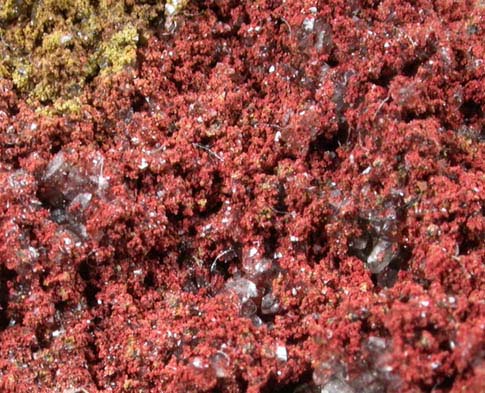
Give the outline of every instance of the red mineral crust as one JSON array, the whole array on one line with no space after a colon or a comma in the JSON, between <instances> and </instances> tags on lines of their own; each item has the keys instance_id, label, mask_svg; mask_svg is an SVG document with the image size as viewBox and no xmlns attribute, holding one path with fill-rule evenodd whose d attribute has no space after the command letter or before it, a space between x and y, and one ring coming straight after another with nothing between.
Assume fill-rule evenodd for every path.
<instances>
[{"instance_id":1,"label":"red mineral crust","mask_svg":"<svg viewBox=\"0 0 485 393\"><path fill-rule=\"evenodd\" d=\"M484 214L485 6L482 0L419 0L247 1L215 0L190 3L171 31L161 30L138 52L138 65L113 79L101 80L83 93L80 115L50 118L29 107L7 80L0 83L0 392L296 392L300 393L465 392L485 392L485 223Z\"/></svg>"}]
</instances>

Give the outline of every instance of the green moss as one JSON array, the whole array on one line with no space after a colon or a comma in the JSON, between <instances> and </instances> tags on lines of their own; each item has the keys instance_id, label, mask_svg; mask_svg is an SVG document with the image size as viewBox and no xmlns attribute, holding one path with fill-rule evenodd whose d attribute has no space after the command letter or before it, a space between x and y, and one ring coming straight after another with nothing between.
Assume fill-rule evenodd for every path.
<instances>
[{"instance_id":1,"label":"green moss","mask_svg":"<svg viewBox=\"0 0 485 393\"><path fill-rule=\"evenodd\" d=\"M84 0L6 0L0 3L0 77L11 79L19 92L27 97L31 103L38 102L45 105L54 107L54 112L65 111L79 111L79 98L86 84L96 77L107 77L124 69L136 65L136 50L140 42L144 42L151 35L150 26L168 15L164 1L152 0L100 0L96 2ZM186 0L180 1L170 0L177 14L186 4Z\"/></svg>"}]
</instances>

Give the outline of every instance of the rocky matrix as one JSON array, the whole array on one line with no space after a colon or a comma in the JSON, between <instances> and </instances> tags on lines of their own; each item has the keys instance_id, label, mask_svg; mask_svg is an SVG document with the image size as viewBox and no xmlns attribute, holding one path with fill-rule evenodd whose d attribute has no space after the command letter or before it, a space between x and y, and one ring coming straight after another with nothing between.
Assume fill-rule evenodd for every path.
<instances>
[{"instance_id":1,"label":"rocky matrix","mask_svg":"<svg viewBox=\"0 0 485 393\"><path fill-rule=\"evenodd\" d=\"M285 393L484 392L485 375L485 224L484 215L485 3L481 0L193 1L119 1L4 1L1 9L0 156L0 392L240 392Z\"/></svg>"}]
</instances>

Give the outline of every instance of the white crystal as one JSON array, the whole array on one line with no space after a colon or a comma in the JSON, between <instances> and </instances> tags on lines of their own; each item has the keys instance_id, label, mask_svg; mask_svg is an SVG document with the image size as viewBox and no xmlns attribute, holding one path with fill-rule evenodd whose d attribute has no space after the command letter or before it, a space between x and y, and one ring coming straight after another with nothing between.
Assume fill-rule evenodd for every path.
<instances>
[{"instance_id":1,"label":"white crystal","mask_svg":"<svg viewBox=\"0 0 485 393\"><path fill-rule=\"evenodd\" d=\"M54 330L52 333L52 337L56 338L60 336L63 332L63 330Z\"/></svg>"},{"instance_id":2,"label":"white crystal","mask_svg":"<svg viewBox=\"0 0 485 393\"><path fill-rule=\"evenodd\" d=\"M287 350L285 346L280 344L276 346L276 358L281 361L286 362L288 358L287 355Z\"/></svg>"},{"instance_id":3,"label":"white crystal","mask_svg":"<svg viewBox=\"0 0 485 393\"><path fill-rule=\"evenodd\" d=\"M256 247L252 247L249 251L249 254L248 254L251 259L253 257L256 256L258 251Z\"/></svg>"},{"instance_id":4,"label":"white crystal","mask_svg":"<svg viewBox=\"0 0 485 393\"><path fill-rule=\"evenodd\" d=\"M383 338L375 336L370 336L368 339L368 346L369 346L371 350L377 351L381 351L385 349L386 349L387 343L386 345L386 340Z\"/></svg>"},{"instance_id":5,"label":"white crystal","mask_svg":"<svg viewBox=\"0 0 485 393\"><path fill-rule=\"evenodd\" d=\"M327 361L323 362L317 362L314 367L312 378L315 385L323 387L332 381L338 375L342 375L344 371L343 365L335 359L333 358ZM328 334L327 332L327 337L331 337L334 333Z\"/></svg>"},{"instance_id":6,"label":"white crystal","mask_svg":"<svg viewBox=\"0 0 485 393\"><path fill-rule=\"evenodd\" d=\"M167 16L173 16L181 11L186 4L188 0L170 0L165 3L165 12Z\"/></svg>"},{"instance_id":7,"label":"white crystal","mask_svg":"<svg viewBox=\"0 0 485 393\"><path fill-rule=\"evenodd\" d=\"M64 44L70 42L72 39L72 35L70 34L65 34L67 35L63 35L60 40L61 44Z\"/></svg>"},{"instance_id":8,"label":"white crystal","mask_svg":"<svg viewBox=\"0 0 485 393\"><path fill-rule=\"evenodd\" d=\"M263 258L255 263L254 266L254 274L261 274L271 269L272 265L272 261L266 258Z\"/></svg>"},{"instance_id":9,"label":"white crystal","mask_svg":"<svg viewBox=\"0 0 485 393\"><path fill-rule=\"evenodd\" d=\"M257 311L257 307L255 303L251 300L246 300L248 301L243 302L241 306L241 314L243 317L250 318L255 315Z\"/></svg>"},{"instance_id":10,"label":"white crystal","mask_svg":"<svg viewBox=\"0 0 485 393\"><path fill-rule=\"evenodd\" d=\"M98 188L98 192L101 192L108 187L109 181L109 177L104 176L104 157L97 151L92 161L93 166L92 167L92 175L90 178L92 182L96 184Z\"/></svg>"},{"instance_id":11,"label":"white crystal","mask_svg":"<svg viewBox=\"0 0 485 393\"><path fill-rule=\"evenodd\" d=\"M441 363L436 361L431 363L431 367L433 370L438 369L441 365Z\"/></svg>"},{"instance_id":12,"label":"white crystal","mask_svg":"<svg viewBox=\"0 0 485 393\"><path fill-rule=\"evenodd\" d=\"M237 294L240 299L243 303L247 301L251 298L254 298L258 296L258 291L255 283L245 278L238 278L236 279L229 279L226 284L226 288L231 291Z\"/></svg>"},{"instance_id":13,"label":"white crystal","mask_svg":"<svg viewBox=\"0 0 485 393\"><path fill-rule=\"evenodd\" d=\"M206 362L200 357L195 357L192 362L192 364L195 368L200 369L207 368L208 366Z\"/></svg>"},{"instance_id":14,"label":"white crystal","mask_svg":"<svg viewBox=\"0 0 485 393\"><path fill-rule=\"evenodd\" d=\"M251 276L258 275L263 273L271 268L272 264L271 260L264 258L260 257L258 247L255 246L250 248L246 255L243 259L242 267L245 273Z\"/></svg>"},{"instance_id":15,"label":"white crystal","mask_svg":"<svg viewBox=\"0 0 485 393\"><path fill-rule=\"evenodd\" d=\"M93 194L85 192L87 193L81 193L79 194L72 200L71 205L74 205L79 204L83 210L84 209L90 204L88 203L92 200L92 195Z\"/></svg>"},{"instance_id":16,"label":"white crystal","mask_svg":"<svg viewBox=\"0 0 485 393\"><path fill-rule=\"evenodd\" d=\"M275 142L279 142L280 140L282 135L280 131L278 131L275 133L274 140Z\"/></svg>"},{"instance_id":17,"label":"white crystal","mask_svg":"<svg viewBox=\"0 0 485 393\"><path fill-rule=\"evenodd\" d=\"M393 243L389 241L383 239L379 239L367 259L367 263L369 270L373 273L380 273L389 265L392 260L394 256L393 247Z\"/></svg>"},{"instance_id":18,"label":"white crystal","mask_svg":"<svg viewBox=\"0 0 485 393\"><path fill-rule=\"evenodd\" d=\"M51 177L57 172L59 171L65 162L64 154L60 151L49 163L47 167L44 175L44 179L47 179Z\"/></svg>"},{"instance_id":19,"label":"white crystal","mask_svg":"<svg viewBox=\"0 0 485 393\"><path fill-rule=\"evenodd\" d=\"M28 251L32 260L36 260L39 256L40 255L37 249L31 246L29 246L28 249Z\"/></svg>"},{"instance_id":20,"label":"white crystal","mask_svg":"<svg viewBox=\"0 0 485 393\"><path fill-rule=\"evenodd\" d=\"M422 300L421 302L420 300L420 305L423 307L428 307L430 303L429 300Z\"/></svg>"},{"instance_id":21,"label":"white crystal","mask_svg":"<svg viewBox=\"0 0 485 393\"><path fill-rule=\"evenodd\" d=\"M334 378L326 384L321 388L320 393L353 393L355 392L350 385L343 381L337 378Z\"/></svg>"},{"instance_id":22,"label":"white crystal","mask_svg":"<svg viewBox=\"0 0 485 393\"><path fill-rule=\"evenodd\" d=\"M366 248L367 244L367 240L364 238L355 238L357 239L353 239L351 243L351 247L358 250L363 250Z\"/></svg>"},{"instance_id":23,"label":"white crystal","mask_svg":"<svg viewBox=\"0 0 485 393\"><path fill-rule=\"evenodd\" d=\"M279 308L279 303L278 301L272 293L269 293L264 296L263 297L261 303L261 312L264 314L274 314L278 312Z\"/></svg>"},{"instance_id":24,"label":"white crystal","mask_svg":"<svg viewBox=\"0 0 485 393\"><path fill-rule=\"evenodd\" d=\"M255 315L253 316L252 316L251 320L254 326L257 327L261 327L263 325L263 321L256 315Z\"/></svg>"},{"instance_id":25,"label":"white crystal","mask_svg":"<svg viewBox=\"0 0 485 393\"><path fill-rule=\"evenodd\" d=\"M172 15L175 14L176 10L176 9L172 4L168 3L166 3L165 6L165 10L168 15Z\"/></svg>"},{"instance_id":26,"label":"white crystal","mask_svg":"<svg viewBox=\"0 0 485 393\"><path fill-rule=\"evenodd\" d=\"M149 165L145 158L142 158L140 163L138 167L139 167L140 170L144 170L144 169L148 168Z\"/></svg>"},{"instance_id":27,"label":"white crystal","mask_svg":"<svg viewBox=\"0 0 485 393\"><path fill-rule=\"evenodd\" d=\"M303 26L304 30L312 32L314 28L315 18L311 17L307 18L303 21Z\"/></svg>"},{"instance_id":28,"label":"white crystal","mask_svg":"<svg viewBox=\"0 0 485 393\"><path fill-rule=\"evenodd\" d=\"M216 377L219 378L224 378L228 376L229 375L228 370L230 364L230 360L228 356L228 355L221 351L217 351L210 359L210 364L215 373Z\"/></svg>"}]
</instances>

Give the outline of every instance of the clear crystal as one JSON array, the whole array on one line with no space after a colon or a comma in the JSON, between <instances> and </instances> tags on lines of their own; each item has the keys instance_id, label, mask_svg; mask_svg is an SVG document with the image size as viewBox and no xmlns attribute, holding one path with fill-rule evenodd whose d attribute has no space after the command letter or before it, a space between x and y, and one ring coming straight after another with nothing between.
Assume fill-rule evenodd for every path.
<instances>
[{"instance_id":1,"label":"clear crystal","mask_svg":"<svg viewBox=\"0 0 485 393\"><path fill-rule=\"evenodd\" d=\"M350 246L355 249L358 250L364 250L367 246L367 239L362 237L363 238L357 238L352 240Z\"/></svg>"},{"instance_id":2,"label":"clear crystal","mask_svg":"<svg viewBox=\"0 0 485 393\"><path fill-rule=\"evenodd\" d=\"M242 303L246 302L250 299L258 296L258 291L255 283L245 278L229 279L226 284L226 289L227 289L237 294Z\"/></svg>"},{"instance_id":3,"label":"clear crystal","mask_svg":"<svg viewBox=\"0 0 485 393\"><path fill-rule=\"evenodd\" d=\"M71 206L79 205L81 209L82 210L86 209L86 208L89 204L92 198L92 194L87 192L83 192L79 194L71 201Z\"/></svg>"},{"instance_id":4,"label":"clear crystal","mask_svg":"<svg viewBox=\"0 0 485 393\"><path fill-rule=\"evenodd\" d=\"M371 336L368 338L367 345L370 351L376 352L385 350L387 346L386 340L383 338L375 336Z\"/></svg>"},{"instance_id":5,"label":"clear crystal","mask_svg":"<svg viewBox=\"0 0 485 393\"><path fill-rule=\"evenodd\" d=\"M332 358L327 361L321 361L317 363L314 367L313 376L313 381L317 386L321 386L325 385L331 381L335 376L344 373L344 368L342 364L333 358Z\"/></svg>"},{"instance_id":6,"label":"clear crystal","mask_svg":"<svg viewBox=\"0 0 485 393\"><path fill-rule=\"evenodd\" d=\"M59 152L49 163L42 178L42 199L50 205L54 207L64 207L63 205L65 201L71 201L80 193L86 190L89 185L89 180L84 176L75 168L67 163L63 152Z\"/></svg>"},{"instance_id":7,"label":"clear crystal","mask_svg":"<svg viewBox=\"0 0 485 393\"><path fill-rule=\"evenodd\" d=\"M286 362L288 358L287 351L286 347L284 345L280 344L278 344L275 351L276 357L279 361Z\"/></svg>"},{"instance_id":8,"label":"clear crystal","mask_svg":"<svg viewBox=\"0 0 485 393\"><path fill-rule=\"evenodd\" d=\"M258 242L255 242L243 255L242 268L245 273L251 276L256 276L262 274L271 269L272 265L272 261L269 259L263 257Z\"/></svg>"},{"instance_id":9,"label":"clear crystal","mask_svg":"<svg viewBox=\"0 0 485 393\"><path fill-rule=\"evenodd\" d=\"M243 302L241 306L241 312L240 310L241 316L243 316L249 318L256 314L257 312L257 307L255 303L251 300L246 300L248 301Z\"/></svg>"},{"instance_id":10,"label":"clear crystal","mask_svg":"<svg viewBox=\"0 0 485 393\"><path fill-rule=\"evenodd\" d=\"M63 152L59 152L49 163L44 174L43 179L47 180L48 179L59 173L63 168L65 164L65 158Z\"/></svg>"},{"instance_id":11,"label":"clear crystal","mask_svg":"<svg viewBox=\"0 0 485 393\"><path fill-rule=\"evenodd\" d=\"M338 378L333 378L321 388L320 393L355 393L355 392L350 385Z\"/></svg>"},{"instance_id":12,"label":"clear crystal","mask_svg":"<svg viewBox=\"0 0 485 393\"><path fill-rule=\"evenodd\" d=\"M219 351L212 355L210 359L210 364L215 373L216 377L219 378L224 378L228 376L229 375L229 371L230 361L229 356L223 352Z\"/></svg>"},{"instance_id":13,"label":"clear crystal","mask_svg":"<svg viewBox=\"0 0 485 393\"><path fill-rule=\"evenodd\" d=\"M197 369L205 369L209 366L207 362L204 358L198 356L193 358L192 362L191 362L193 367Z\"/></svg>"},{"instance_id":14,"label":"clear crystal","mask_svg":"<svg viewBox=\"0 0 485 393\"><path fill-rule=\"evenodd\" d=\"M276 314L279 310L279 304L278 299L271 293L267 293L269 294L264 295L261 302L261 310L262 314Z\"/></svg>"},{"instance_id":15,"label":"clear crystal","mask_svg":"<svg viewBox=\"0 0 485 393\"><path fill-rule=\"evenodd\" d=\"M367 263L369 270L373 273L379 273L383 271L391 262L395 255L393 248L394 244L387 240L383 239L379 239L370 254L367 259Z\"/></svg>"},{"instance_id":16,"label":"clear crystal","mask_svg":"<svg viewBox=\"0 0 485 393\"><path fill-rule=\"evenodd\" d=\"M251 319L252 322L255 327L260 327L264 324L260 317L256 316L258 315L253 315Z\"/></svg>"}]
</instances>

